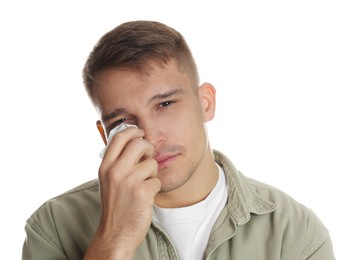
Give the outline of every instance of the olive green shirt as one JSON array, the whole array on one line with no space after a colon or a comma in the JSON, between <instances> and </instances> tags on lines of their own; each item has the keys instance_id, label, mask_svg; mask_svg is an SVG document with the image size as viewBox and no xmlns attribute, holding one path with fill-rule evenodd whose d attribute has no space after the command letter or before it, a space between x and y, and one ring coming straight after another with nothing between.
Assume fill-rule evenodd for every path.
<instances>
[{"instance_id":1,"label":"olive green shirt","mask_svg":"<svg viewBox=\"0 0 356 260\"><path fill-rule=\"evenodd\" d=\"M227 204L216 221L211 233L205 255L205 259L230 260L234 259L245 260L276 260L280 259L289 260L328 260L335 259L332 247L332 243L327 230L313 212L279 190L246 177L236 170L231 162L220 152L214 151L216 162L223 167L227 178L229 195ZM60 259L82 259L97 227L100 214L100 199L98 181L94 180L78 187L46 202L28 220L25 227L27 236L23 248L23 260ZM144 240L136 251L135 259L147 260L170 259L178 259L176 250L165 232L152 224Z\"/></svg>"}]
</instances>

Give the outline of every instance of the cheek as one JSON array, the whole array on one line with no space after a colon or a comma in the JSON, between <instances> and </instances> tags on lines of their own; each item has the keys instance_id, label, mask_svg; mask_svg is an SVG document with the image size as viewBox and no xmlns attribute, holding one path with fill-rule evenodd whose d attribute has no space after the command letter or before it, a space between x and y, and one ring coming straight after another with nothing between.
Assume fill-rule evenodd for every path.
<instances>
[{"instance_id":1,"label":"cheek","mask_svg":"<svg viewBox=\"0 0 356 260\"><path fill-rule=\"evenodd\" d=\"M201 118L198 118L187 115L183 115L168 123L165 128L166 132L167 142L185 146L188 148L188 146L193 149L198 148L199 145L205 145L206 141L206 134L204 122L202 122Z\"/></svg>"},{"instance_id":2,"label":"cheek","mask_svg":"<svg viewBox=\"0 0 356 260\"><path fill-rule=\"evenodd\" d=\"M160 125L161 129L164 129L164 134L168 143L173 144L180 144L186 146L192 146L197 145L203 142L205 143L206 135L205 129L204 116L199 106L182 106L177 107L168 112L161 114L157 117L155 121Z\"/></svg>"}]
</instances>

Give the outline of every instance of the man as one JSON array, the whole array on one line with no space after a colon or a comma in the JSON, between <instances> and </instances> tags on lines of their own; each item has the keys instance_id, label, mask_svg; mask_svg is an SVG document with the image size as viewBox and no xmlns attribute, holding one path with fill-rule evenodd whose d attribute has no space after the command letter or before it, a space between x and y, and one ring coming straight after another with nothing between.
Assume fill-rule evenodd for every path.
<instances>
[{"instance_id":1,"label":"man","mask_svg":"<svg viewBox=\"0 0 356 260\"><path fill-rule=\"evenodd\" d=\"M91 53L84 67L83 76L86 89L101 118L96 125L107 147L99 171L99 179L82 185L47 202L31 216L26 225L27 238L23 250L23 259L234 259L296 259L323 260L334 259L331 241L326 229L313 213L279 190L244 177L223 154L210 148L205 123L214 118L215 106L215 88L209 83L199 84L198 72L192 55L182 35L173 29L161 23L148 21L134 21L120 25L102 37ZM135 125L110 136L110 143L108 139L110 131L124 124Z\"/></svg>"}]
</instances>

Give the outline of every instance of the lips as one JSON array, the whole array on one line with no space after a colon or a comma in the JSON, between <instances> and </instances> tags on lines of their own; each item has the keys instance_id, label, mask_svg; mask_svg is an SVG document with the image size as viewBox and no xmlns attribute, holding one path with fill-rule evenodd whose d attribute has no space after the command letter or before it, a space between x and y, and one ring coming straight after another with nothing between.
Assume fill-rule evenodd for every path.
<instances>
[{"instance_id":1,"label":"lips","mask_svg":"<svg viewBox=\"0 0 356 260\"><path fill-rule=\"evenodd\" d=\"M173 160L175 160L178 155L176 154L172 154L168 155L161 155L154 157L154 160L156 160L158 164L158 170L160 170L167 167L171 164Z\"/></svg>"}]
</instances>

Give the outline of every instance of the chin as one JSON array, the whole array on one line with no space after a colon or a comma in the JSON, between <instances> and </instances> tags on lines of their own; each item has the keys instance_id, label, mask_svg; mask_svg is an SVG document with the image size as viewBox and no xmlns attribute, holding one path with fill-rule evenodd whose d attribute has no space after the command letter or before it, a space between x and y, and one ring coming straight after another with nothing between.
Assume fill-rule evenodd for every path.
<instances>
[{"instance_id":1,"label":"chin","mask_svg":"<svg viewBox=\"0 0 356 260\"><path fill-rule=\"evenodd\" d=\"M160 179L161 183L161 188L160 193L169 192L175 190L181 187L190 179L191 175L192 175L190 171L185 171L179 170L181 171L175 171L169 170L166 168L158 172L158 178Z\"/></svg>"}]
</instances>

